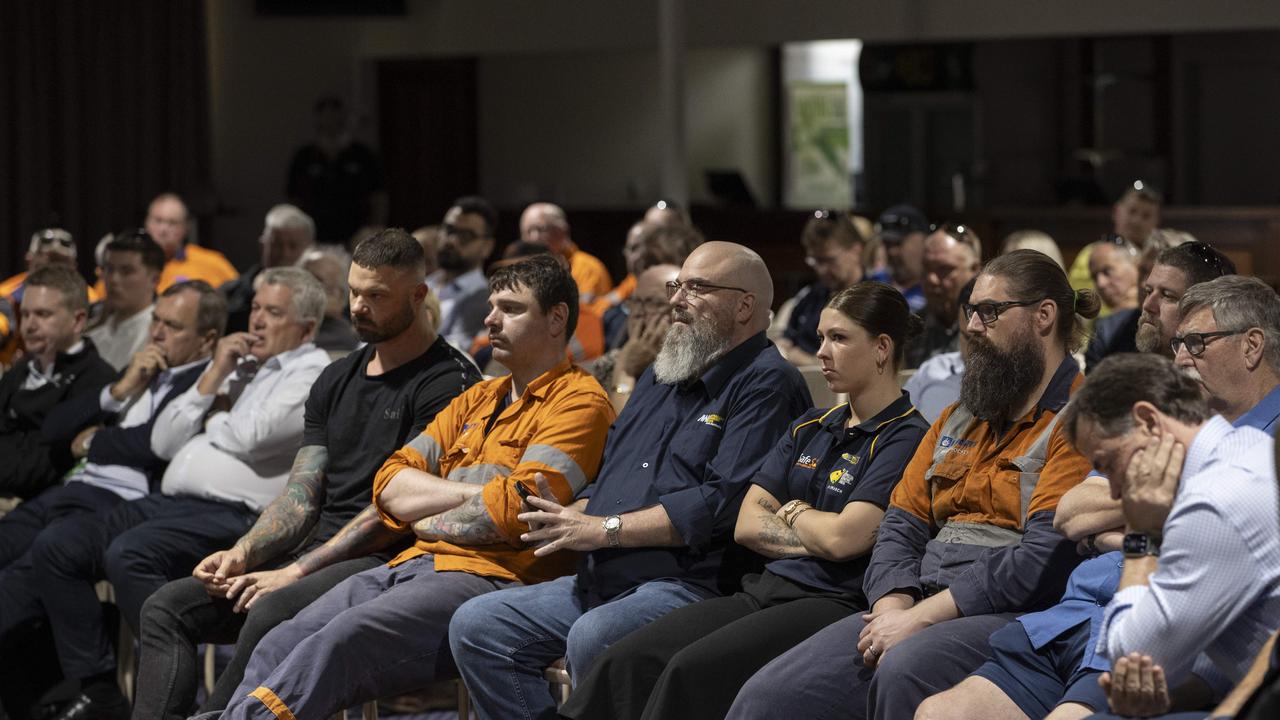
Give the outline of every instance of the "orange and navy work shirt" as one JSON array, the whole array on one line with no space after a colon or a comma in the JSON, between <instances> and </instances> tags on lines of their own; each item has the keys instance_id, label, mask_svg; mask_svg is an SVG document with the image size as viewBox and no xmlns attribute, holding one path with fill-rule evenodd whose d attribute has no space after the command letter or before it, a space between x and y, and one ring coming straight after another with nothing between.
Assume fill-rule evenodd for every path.
<instances>
[{"instance_id":1,"label":"orange and navy work shirt","mask_svg":"<svg viewBox=\"0 0 1280 720\"><path fill-rule=\"evenodd\" d=\"M511 377L496 378L474 385L439 412L423 433L391 456L374 476L374 506L387 526L398 531L410 531L412 525L392 515L381 504L380 495L400 470L413 467L452 481L483 484L482 497L493 523L506 542L472 547L444 541L419 540L391 561L392 566L425 554L433 554L437 571L457 571L532 584L570 573L577 560L575 553L559 552L543 558L534 558L533 549L518 539L529 527L515 518L522 510L522 499L515 489L515 482L536 493L535 473L542 473L560 503L567 505L597 474L608 430L616 414L595 378L565 360L530 383L520 397L501 411L490 430L485 427L511 389Z\"/></svg>"},{"instance_id":2,"label":"orange and navy work shirt","mask_svg":"<svg viewBox=\"0 0 1280 720\"><path fill-rule=\"evenodd\" d=\"M167 261L157 283L156 292L160 293L176 283L192 280L203 280L216 289L224 283L239 278L239 273L223 254L215 250L192 244L182 246L175 256ZM100 278L93 288L100 294L105 294L105 286Z\"/></svg>"},{"instance_id":3,"label":"orange and navy work shirt","mask_svg":"<svg viewBox=\"0 0 1280 720\"><path fill-rule=\"evenodd\" d=\"M1060 497L1084 479L1091 469L1088 461L1069 444L1059 426L1048 435L1041 467L1032 467L1027 458L1083 379L1074 360L1069 356L1059 366L1034 409L999 433L986 421L974 418L953 436L942 432L958 405L947 408L926 434L894 491L879 534L864 587L870 603L895 590L923 596L948 588L963 615L1028 611L1057 601L1078 558L1074 544L1051 527ZM946 525L976 529L973 535L938 534ZM1022 487L1028 487L1029 497L1024 500Z\"/></svg>"}]
</instances>

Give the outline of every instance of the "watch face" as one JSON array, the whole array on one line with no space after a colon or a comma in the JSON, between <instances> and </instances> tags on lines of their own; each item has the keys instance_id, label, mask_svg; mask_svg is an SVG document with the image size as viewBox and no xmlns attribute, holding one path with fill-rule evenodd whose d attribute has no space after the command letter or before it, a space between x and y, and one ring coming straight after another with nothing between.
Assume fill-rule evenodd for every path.
<instances>
[{"instance_id":1,"label":"watch face","mask_svg":"<svg viewBox=\"0 0 1280 720\"><path fill-rule=\"evenodd\" d=\"M1130 556L1157 555L1156 546L1148 535L1140 533L1129 533L1124 536L1122 544L1123 553Z\"/></svg>"},{"instance_id":2,"label":"watch face","mask_svg":"<svg viewBox=\"0 0 1280 720\"><path fill-rule=\"evenodd\" d=\"M605 519L604 524L606 531L615 531L619 529L621 525L621 518L618 516L610 516Z\"/></svg>"}]
</instances>

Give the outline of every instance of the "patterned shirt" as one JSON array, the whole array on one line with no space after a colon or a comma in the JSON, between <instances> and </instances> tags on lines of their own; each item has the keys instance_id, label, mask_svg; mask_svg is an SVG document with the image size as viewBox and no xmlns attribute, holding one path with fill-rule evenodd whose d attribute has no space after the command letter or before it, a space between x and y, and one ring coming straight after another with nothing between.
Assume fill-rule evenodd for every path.
<instances>
[{"instance_id":1,"label":"patterned shirt","mask_svg":"<svg viewBox=\"0 0 1280 720\"><path fill-rule=\"evenodd\" d=\"M1159 565L1146 584L1119 589L1106 609L1098 651L1113 660L1136 650L1148 655L1171 676L1186 670L1203 650L1222 674L1234 682L1243 677L1280 616L1280 523L1272 439L1266 433L1250 427L1233 428L1226 420L1216 415L1202 427L1188 449L1182 478L1165 525Z\"/></svg>"}]
</instances>

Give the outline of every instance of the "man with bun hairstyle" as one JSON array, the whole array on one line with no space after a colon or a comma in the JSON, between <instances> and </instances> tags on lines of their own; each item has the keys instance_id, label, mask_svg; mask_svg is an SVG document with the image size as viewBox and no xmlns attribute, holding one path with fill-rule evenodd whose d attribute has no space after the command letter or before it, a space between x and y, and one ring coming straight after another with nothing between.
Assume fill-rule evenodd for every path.
<instances>
[{"instance_id":1,"label":"man with bun hairstyle","mask_svg":"<svg viewBox=\"0 0 1280 720\"><path fill-rule=\"evenodd\" d=\"M1064 437L1056 419L1083 378L1071 354L1082 340L1082 319L1096 316L1100 300L1090 291L1073 292L1062 269L1043 253L1024 249L996 258L978 275L969 302L963 306L972 339L959 403L945 410L926 435L891 497L863 585L872 612L834 623L765 666L742 688L728 718L806 717L911 718L922 700L962 679L987 657L987 637L1019 613L1053 604L1078 560L1075 545L1053 530L1053 521L1059 498L1084 478L1090 465Z\"/></svg>"}]
</instances>

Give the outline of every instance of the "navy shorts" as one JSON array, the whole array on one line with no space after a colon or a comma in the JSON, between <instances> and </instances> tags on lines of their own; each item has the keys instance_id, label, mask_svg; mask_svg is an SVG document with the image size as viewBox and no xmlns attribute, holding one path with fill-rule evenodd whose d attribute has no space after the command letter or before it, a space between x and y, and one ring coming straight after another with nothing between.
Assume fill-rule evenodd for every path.
<instances>
[{"instance_id":1,"label":"navy shorts","mask_svg":"<svg viewBox=\"0 0 1280 720\"><path fill-rule=\"evenodd\" d=\"M1101 671L1080 668L1086 645L1089 641L1089 623L1084 623L1063 633L1041 649L1035 650L1021 622L1012 622L990 635L991 657L973 673L994 683L1030 718L1044 718L1060 703L1073 702L1087 706L1095 712L1106 712L1109 707L1107 698L1096 681Z\"/></svg>"}]
</instances>

